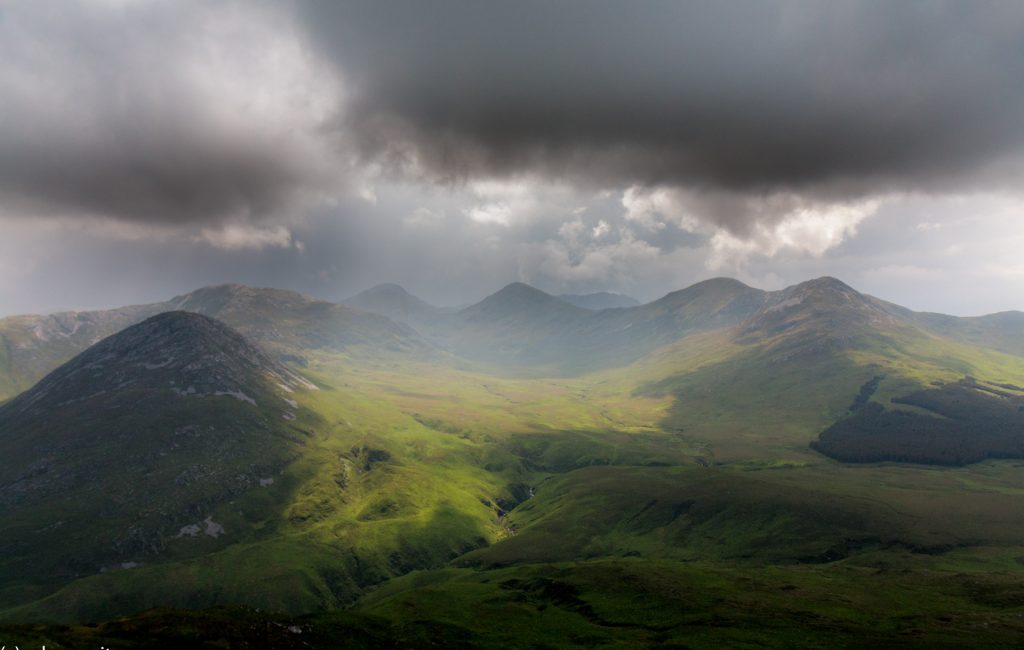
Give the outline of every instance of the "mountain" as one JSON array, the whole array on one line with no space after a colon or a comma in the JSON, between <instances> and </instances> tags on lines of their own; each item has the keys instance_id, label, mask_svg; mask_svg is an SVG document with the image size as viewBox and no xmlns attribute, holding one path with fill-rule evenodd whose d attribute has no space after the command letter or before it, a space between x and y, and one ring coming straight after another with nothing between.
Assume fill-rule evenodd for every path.
<instances>
[{"instance_id":1,"label":"mountain","mask_svg":"<svg viewBox=\"0 0 1024 650\"><path fill-rule=\"evenodd\" d=\"M387 283L377 285L343 301L343 304L365 311L385 316L396 322L418 327L424 325L429 326L438 320L447 310L436 307L409 293L402 287L396 284Z\"/></svg>"},{"instance_id":2,"label":"mountain","mask_svg":"<svg viewBox=\"0 0 1024 650\"><path fill-rule=\"evenodd\" d=\"M0 408L0 610L5 618L86 619L134 613L156 605L188 606L247 605L274 611L305 612L348 605L367 587L408 571L441 566L457 555L496 539L496 502L513 503L507 474L495 468L482 474L465 459L479 450L427 419L365 393L380 386L389 394L395 363L359 365L358 359L303 372L330 380L321 389L220 321L190 311L163 312L97 343ZM252 305L236 311L237 291L214 290L190 296L189 306L228 314L259 313ZM411 378L420 361L407 357L403 376ZM268 294L256 290L248 299L263 301ZM301 315L308 301L295 300Z\"/></svg>"},{"instance_id":3,"label":"mountain","mask_svg":"<svg viewBox=\"0 0 1024 650\"><path fill-rule=\"evenodd\" d=\"M596 311L607 309L633 307L642 304L633 298L622 294L607 292L597 292L586 294L559 294L559 298L576 306Z\"/></svg>"},{"instance_id":4,"label":"mountain","mask_svg":"<svg viewBox=\"0 0 1024 650\"><path fill-rule=\"evenodd\" d=\"M436 342L458 354L479 361L517 366L556 363L563 357L574 333L584 326L594 312L571 304L526 284L516 282L510 284L479 302L456 313L443 326L428 331Z\"/></svg>"},{"instance_id":5,"label":"mountain","mask_svg":"<svg viewBox=\"0 0 1024 650\"><path fill-rule=\"evenodd\" d=\"M823 277L767 294L764 304L748 319L741 324L737 333L737 341L750 343L770 340L775 349L788 348L793 353L811 353L855 347L867 339L894 328L914 329L912 321L903 319L887 310L877 301L860 293L835 278Z\"/></svg>"},{"instance_id":6,"label":"mountain","mask_svg":"<svg viewBox=\"0 0 1024 650\"><path fill-rule=\"evenodd\" d=\"M25 315L0 318L0 400L26 389L59 365L96 342L128 326L168 309L168 304L132 306L109 310L85 312L66 312L49 315Z\"/></svg>"},{"instance_id":7,"label":"mountain","mask_svg":"<svg viewBox=\"0 0 1024 650\"><path fill-rule=\"evenodd\" d=\"M91 312L67 312L43 316L14 316L0 319L0 400L26 389L48 372L96 342L126 327L159 313L180 310L204 314L227 323L274 354L303 364L310 350L340 351L375 356L383 352L418 355L429 354L429 346L407 325L396 323L383 316L319 300L291 291L229 284L204 288L158 303Z\"/></svg>"},{"instance_id":8,"label":"mountain","mask_svg":"<svg viewBox=\"0 0 1024 650\"><path fill-rule=\"evenodd\" d=\"M523 283L516 282L510 284L479 302L459 312L460 321L499 326L533 324L541 321L555 324L587 317L587 311L572 305L563 300Z\"/></svg>"},{"instance_id":9,"label":"mountain","mask_svg":"<svg viewBox=\"0 0 1024 650\"><path fill-rule=\"evenodd\" d=\"M471 361L521 372L575 373L632 363L655 350L698 333L744 324L734 336L749 344L791 334L774 341L778 354L788 339L801 355L815 348L848 345L853 338L872 338L872 331L896 328L946 340L1024 356L1024 315L1015 311L969 319L917 312L859 293L834 278L820 278L778 291L764 292L729 278L712 278L647 304L594 311L516 282L460 312L434 307L394 285L380 285L351 298L342 306L288 291L231 285L208 287L159 303L103 311L0 318L0 400L26 388L53 368L96 341L156 313L178 309L205 314L224 321L279 358L303 365L312 351L339 352L373 361L383 353L415 358L431 358L434 345Z\"/></svg>"},{"instance_id":10,"label":"mountain","mask_svg":"<svg viewBox=\"0 0 1024 650\"><path fill-rule=\"evenodd\" d=\"M582 308L522 283L511 284L480 302L455 314L446 330L425 330L425 334L438 344L459 355L483 362L521 368L535 365L564 374L631 363L659 347L698 332L734 324L753 314L765 300L766 293L730 279L719 278L706 281L641 306L597 311Z\"/></svg>"},{"instance_id":11,"label":"mountain","mask_svg":"<svg viewBox=\"0 0 1024 650\"><path fill-rule=\"evenodd\" d=\"M936 335L974 345L985 347L1024 357L1024 337L1020 336L1024 328L1024 312L1009 311L974 317L960 317L928 312L914 312L908 309L879 299L878 303L895 315L913 322L922 328Z\"/></svg>"},{"instance_id":12,"label":"mountain","mask_svg":"<svg viewBox=\"0 0 1024 650\"><path fill-rule=\"evenodd\" d=\"M816 451L845 462L895 461L960 466L989 458L1024 457L1024 391L1017 382L1024 372L1024 358L989 347L966 343L963 337L937 335L928 318L860 293L835 278L823 277L762 295L760 307L734 325L708 331L710 336L683 339L665 349L662 366L676 366L667 377L640 390L645 395L671 395L675 403L664 425L684 431L706 426L699 420L728 413L732 446L744 429L775 421L788 428L816 429L820 435L811 445ZM695 357L705 365L694 370L686 367ZM723 456L737 452L722 444L718 450Z\"/></svg>"},{"instance_id":13,"label":"mountain","mask_svg":"<svg viewBox=\"0 0 1024 650\"><path fill-rule=\"evenodd\" d=\"M307 435L309 413L296 401L317 387L272 359L227 325L203 315L178 311L159 314L99 342L46 376L34 387L0 407L0 524L6 581L21 581L29 591L112 568L145 565L173 551L184 555L217 546L240 535L241 522L224 520L216 511L230 500L243 500L274 480L283 467L296 457Z\"/></svg>"},{"instance_id":14,"label":"mountain","mask_svg":"<svg viewBox=\"0 0 1024 650\"><path fill-rule=\"evenodd\" d=\"M728 338L741 345L763 346L777 359L868 348L914 337L954 342L1020 356L1024 354L1024 315L1013 312L973 318L921 314L863 294L835 278L823 277L776 291L761 291L730 278L712 278L643 305L595 311L582 308L518 282L476 304L420 330L428 340L464 358L523 371L532 367L541 372L574 373L627 365L658 349L702 332L729 331Z\"/></svg>"},{"instance_id":15,"label":"mountain","mask_svg":"<svg viewBox=\"0 0 1024 650\"><path fill-rule=\"evenodd\" d=\"M693 333L734 325L753 315L767 300L769 294L729 278L713 278L679 291L673 292L656 301L637 307L598 314L594 319L595 329L607 331L618 329L636 345L647 350L672 342Z\"/></svg>"},{"instance_id":16,"label":"mountain","mask_svg":"<svg viewBox=\"0 0 1024 650\"><path fill-rule=\"evenodd\" d=\"M316 299L291 291L235 285L222 285L204 288L170 300L169 305L174 309L196 312L216 318L235 328L249 339L269 350L301 362L304 352L311 350L347 351L375 356L384 353L414 354L427 352L427 347L414 330L406 325L394 322L383 316Z\"/></svg>"}]
</instances>

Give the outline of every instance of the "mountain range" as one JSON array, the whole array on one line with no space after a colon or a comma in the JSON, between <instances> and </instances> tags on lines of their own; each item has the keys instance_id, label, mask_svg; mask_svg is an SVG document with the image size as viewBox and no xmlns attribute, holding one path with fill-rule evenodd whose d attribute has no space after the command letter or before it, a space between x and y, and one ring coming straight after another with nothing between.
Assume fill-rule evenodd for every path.
<instances>
[{"instance_id":1,"label":"mountain range","mask_svg":"<svg viewBox=\"0 0 1024 650\"><path fill-rule=\"evenodd\" d=\"M299 364L303 363L302 351L328 349L358 354L360 349L368 349L374 356L383 352L424 353L428 347L410 327L373 313L319 300L291 291L230 285L204 288L157 303L97 311L65 312L48 315L13 316L0 319L0 399L11 396L29 387L58 365L106 337L156 314L177 310L193 312L213 317L231 326L270 352Z\"/></svg>"},{"instance_id":2,"label":"mountain range","mask_svg":"<svg viewBox=\"0 0 1024 650\"><path fill-rule=\"evenodd\" d=\"M539 368L571 373L633 362L653 350L698 332L740 325L739 338L771 337L808 319L818 319L808 325L836 340L840 332L898 327L913 328L927 335L1016 355L1024 354L1024 344L1018 333L1024 330L1024 312L1008 312L972 318L917 312L861 294L833 278L823 278L777 291L761 291L727 278L710 279L643 305L600 308L586 307L517 282L462 310L435 307L393 284L379 285L337 305L289 291L226 285L204 288L163 302L101 311L15 316L0 319L0 397L12 395L28 387L56 365L104 337L152 315L175 309L208 315L225 322L265 348L301 364L303 350L324 349L376 355L385 352L416 355L440 351L499 367ZM587 294L590 306L613 294Z\"/></svg>"},{"instance_id":3,"label":"mountain range","mask_svg":"<svg viewBox=\"0 0 1024 650\"><path fill-rule=\"evenodd\" d=\"M1024 314L1011 312L972 319L920 313L862 294L835 278L819 278L775 292L718 277L641 305L594 308L516 282L462 310L436 308L394 285L380 285L339 305L281 290L225 285L201 289L161 303L100 311L0 319L0 386L8 399L0 408L0 619L11 621L90 621L138 614L151 607L250 606L286 617L320 612L300 625L328 638L366 637L368 644L469 640L470 645L516 646L540 624L535 641L577 639L576 645L694 643L698 632L677 619L686 602L715 640L795 642L812 613L842 641L864 636L864 623L843 608L819 610L823 589L840 603L872 593L890 604L874 614L887 621L949 616L949 638L965 638L985 619L994 638L1020 629L1008 592L999 572L1020 553L1024 524L1013 517L1024 489L1017 459L1024 459ZM752 620L713 624L744 599L749 584L780 625L764 638ZM722 609L677 586L698 583L715 593ZM884 572L895 565L913 573L913 586ZM641 596L652 603L648 609L622 608Z\"/></svg>"}]
</instances>

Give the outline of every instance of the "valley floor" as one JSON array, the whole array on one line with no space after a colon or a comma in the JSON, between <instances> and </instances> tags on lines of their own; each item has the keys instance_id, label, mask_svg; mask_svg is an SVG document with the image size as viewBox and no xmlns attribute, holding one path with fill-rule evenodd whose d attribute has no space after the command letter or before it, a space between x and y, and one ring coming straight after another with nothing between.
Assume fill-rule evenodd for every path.
<instances>
[{"instance_id":1,"label":"valley floor","mask_svg":"<svg viewBox=\"0 0 1024 650\"><path fill-rule=\"evenodd\" d=\"M935 569L928 560L878 553L868 563L771 567L750 567L623 558L549 564L541 563L487 570L449 569L413 573L374 590L350 610L300 617L273 615L251 609L155 610L133 617L90 626L0 625L0 641L21 647L76 648L100 646L110 648L218 647L279 648L417 648L421 647L470 648L816 647L820 648L917 647L926 648L1018 647L1024 630L1024 596L1012 572L978 572L968 568L974 559L966 558L963 570ZM1016 549L1005 561L1019 562L1024 549Z\"/></svg>"}]
</instances>

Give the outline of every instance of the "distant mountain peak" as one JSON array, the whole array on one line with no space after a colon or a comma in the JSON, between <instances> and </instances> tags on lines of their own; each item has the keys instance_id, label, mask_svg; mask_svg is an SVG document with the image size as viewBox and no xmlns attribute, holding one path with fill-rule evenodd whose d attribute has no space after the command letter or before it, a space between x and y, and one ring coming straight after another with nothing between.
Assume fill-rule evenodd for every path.
<instances>
[{"instance_id":1,"label":"distant mountain peak","mask_svg":"<svg viewBox=\"0 0 1024 650\"><path fill-rule=\"evenodd\" d=\"M394 283L379 284L345 300L344 304L349 307L379 315L410 325L417 326L436 317L439 312L438 308L408 292L404 287Z\"/></svg>"},{"instance_id":2,"label":"distant mountain peak","mask_svg":"<svg viewBox=\"0 0 1024 650\"><path fill-rule=\"evenodd\" d=\"M740 289L748 289L752 288L740 281L732 277L718 276L692 284L690 288L697 287L726 287Z\"/></svg>"},{"instance_id":3,"label":"distant mountain peak","mask_svg":"<svg viewBox=\"0 0 1024 650\"><path fill-rule=\"evenodd\" d=\"M522 282L513 282L474 305L463 311L476 311L498 307L514 309L530 307L552 307L570 310L578 310L582 313L586 313L583 309L575 306L555 296Z\"/></svg>"},{"instance_id":4,"label":"distant mountain peak","mask_svg":"<svg viewBox=\"0 0 1024 650\"><path fill-rule=\"evenodd\" d=\"M363 291L343 301L347 304L358 307L363 304L375 301L397 301L401 304L412 304L433 309L433 306L407 291L404 287L395 283L381 283Z\"/></svg>"},{"instance_id":5,"label":"distant mountain peak","mask_svg":"<svg viewBox=\"0 0 1024 650\"><path fill-rule=\"evenodd\" d=\"M788 287L781 291L772 293L774 301L770 299L766 309L778 309L785 303L794 305L808 303L804 306L819 305L834 309L848 309L853 307L874 308L867 297L843 282L833 277L825 276Z\"/></svg>"},{"instance_id":6,"label":"distant mountain peak","mask_svg":"<svg viewBox=\"0 0 1024 650\"><path fill-rule=\"evenodd\" d=\"M493 294L459 312L459 317L463 325L470 323L484 323L499 324L503 327L511 327L521 332L531 328L538 323L545 323L545 335L556 335L562 328L569 328L593 314L592 311L573 305L557 297L522 282L513 282Z\"/></svg>"},{"instance_id":7,"label":"distant mountain peak","mask_svg":"<svg viewBox=\"0 0 1024 650\"><path fill-rule=\"evenodd\" d=\"M754 296L758 301L764 293L732 278L717 277L701 281L681 290L674 291L651 304L672 304L680 301L689 302L699 296L712 299L716 297L723 300L730 300L736 297L745 295Z\"/></svg>"},{"instance_id":8,"label":"distant mountain peak","mask_svg":"<svg viewBox=\"0 0 1024 650\"><path fill-rule=\"evenodd\" d=\"M822 351L846 347L859 337L876 335L880 332L897 324L897 319L876 300L862 294L835 277L825 276L797 284L778 291L770 292L760 310L741 326L740 339L748 341L777 337L781 337L809 351Z\"/></svg>"},{"instance_id":9,"label":"distant mountain peak","mask_svg":"<svg viewBox=\"0 0 1024 650\"><path fill-rule=\"evenodd\" d=\"M620 308L635 307L642 303L631 297L623 294L612 292L603 291L585 294L561 294L557 297L578 307L594 310L599 310L613 308Z\"/></svg>"},{"instance_id":10,"label":"distant mountain peak","mask_svg":"<svg viewBox=\"0 0 1024 650\"><path fill-rule=\"evenodd\" d=\"M273 394L276 406L283 406L279 391L291 392L297 388L316 388L266 355L237 332L214 318L187 311L170 311L153 316L99 342L49 374L33 387L4 407L14 413L46 416L76 403L96 400L105 404L104 408L130 406L124 398L125 394L158 393L181 397L227 396L253 405Z\"/></svg>"},{"instance_id":11,"label":"distant mountain peak","mask_svg":"<svg viewBox=\"0 0 1024 650\"><path fill-rule=\"evenodd\" d=\"M508 283L493 295L510 294L542 294L545 296L550 296L552 295L545 292L530 285L519 281Z\"/></svg>"},{"instance_id":12,"label":"distant mountain peak","mask_svg":"<svg viewBox=\"0 0 1024 650\"><path fill-rule=\"evenodd\" d=\"M851 287L837 278L830 276L823 276L818 278L805 281L798 284L790 288L805 291L834 291L844 293L862 295Z\"/></svg>"},{"instance_id":13,"label":"distant mountain peak","mask_svg":"<svg viewBox=\"0 0 1024 650\"><path fill-rule=\"evenodd\" d=\"M380 283L365 291L364 293L377 294L390 294L408 296L412 295L403 287L396 283Z\"/></svg>"},{"instance_id":14,"label":"distant mountain peak","mask_svg":"<svg viewBox=\"0 0 1024 650\"><path fill-rule=\"evenodd\" d=\"M554 301L559 301L559 299L541 290L521 282L514 282L506 285L494 293L488 296L478 303L478 305L498 303L508 301L519 301L523 300L547 302Z\"/></svg>"}]
</instances>

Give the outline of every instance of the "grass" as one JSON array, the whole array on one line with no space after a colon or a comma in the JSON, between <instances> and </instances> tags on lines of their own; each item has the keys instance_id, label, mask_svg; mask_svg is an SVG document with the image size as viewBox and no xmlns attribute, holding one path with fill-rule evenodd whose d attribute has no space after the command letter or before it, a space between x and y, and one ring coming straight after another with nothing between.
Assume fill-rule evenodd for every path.
<instances>
[{"instance_id":1,"label":"grass","mask_svg":"<svg viewBox=\"0 0 1024 650\"><path fill-rule=\"evenodd\" d=\"M355 611L395 621L442 623L470 630L478 647L868 647L879 644L921 647L1014 646L1024 625L1020 603L1009 605L993 601L1015 589L1010 581L975 575L923 572L910 575L851 566L749 567L628 558L526 565L481 571L451 569L399 578L366 597Z\"/></svg>"}]
</instances>

